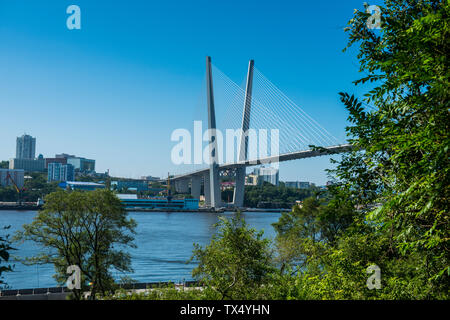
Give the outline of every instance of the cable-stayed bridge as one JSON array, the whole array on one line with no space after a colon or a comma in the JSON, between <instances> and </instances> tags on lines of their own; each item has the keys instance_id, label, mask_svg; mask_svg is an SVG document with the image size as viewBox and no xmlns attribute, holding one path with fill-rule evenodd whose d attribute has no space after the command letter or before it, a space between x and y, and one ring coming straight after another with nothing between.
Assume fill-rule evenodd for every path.
<instances>
[{"instance_id":1,"label":"cable-stayed bridge","mask_svg":"<svg viewBox=\"0 0 450 320\"><path fill-rule=\"evenodd\" d=\"M204 187L205 205L214 208L218 208L222 206L220 190L220 181L221 175L234 176L235 182L233 205L237 207L243 207L246 167L264 164L273 166L285 161L322 156L350 151L352 146L348 144L342 144L324 128L285 95L256 68L252 59L249 63L245 87L245 91L222 72L211 64L211 57L206 58L206 81L207 117L208 129L202 137L208 144L205 161L191 167L188 172L176 175L170 179L175 183L176 192L189 193L196 198L200 197L202 182ZM224 131L226 135L226 160L224 160ZM216 99L225 106L216 110ZM204 153L201 148L196 151L194 146L194 153ZM213 87L213 72L215 76L215 87ZM236 138L237 146L233 145ZM224 88L216 91L217 87ZM218 110L219 117L215 118Z\"/></svg>"}]
</instances>

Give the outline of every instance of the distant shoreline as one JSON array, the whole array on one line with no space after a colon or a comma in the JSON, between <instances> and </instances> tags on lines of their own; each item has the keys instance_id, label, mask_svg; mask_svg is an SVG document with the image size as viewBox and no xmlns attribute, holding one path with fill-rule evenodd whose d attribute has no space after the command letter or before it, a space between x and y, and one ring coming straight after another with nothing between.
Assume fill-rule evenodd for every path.
<instances>
[{"instance_id":1,"label":"distant shoreline","mask_svg":"<svg viewBox=\"0 0 450 320\"><path fill-rule=\"evenodd\" d=\"M207 208L200 208L196 210L178 209L168 209L162 208L154 209L132 208L127 208L124 210L132 212L213 212L217 213L226 212L233 212L238 211L238 209L232 208L223 208L216 210L211 209ZM42 209L42 205L38 205L24 204L22 205L13 204L9 205L0 205L0 210L28 211L36 211ZM265 212L269 213L278 212L288 212L292 209L273 209L251 208L240 208L239 211L244 212Z\"/></svg>"},{"instance_id":2,"label":"distant shoreline","mask_svg":"<svg viewBox=\"0 0 450 320\"><path fill-rule=\"evenodd\" d=\"M36 210L40 210L42 207L42 205L23 204L21 205L16 204L13 204L9 205L0 205L0 210L12 210L23 211Z\"/></svg>"}]
</instances>

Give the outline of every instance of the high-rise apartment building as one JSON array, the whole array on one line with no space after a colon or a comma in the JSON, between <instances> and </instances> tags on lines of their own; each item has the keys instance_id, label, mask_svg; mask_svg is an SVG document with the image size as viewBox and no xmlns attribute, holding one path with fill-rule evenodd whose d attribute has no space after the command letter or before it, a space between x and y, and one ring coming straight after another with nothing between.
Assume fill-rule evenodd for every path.
<instances>
[{"instance_id":1,"label":"high-rise apartment building","mask_svg":"<svg viewBox=\"0 0 450 320\"><path fill-rule=\"evenodd\" d=\"M271 167L261 167L259 168L255 168L254 170L254 174L258 176L258 184L263 184L264 182L268 182L274 185L278 186L279 182L279 170L275 168Z\"/></svg>"},{"instance_id":2,"label":"high-rise apartment building","mask_svg":"<svg viewBox=\"0 0 450 320\"><path fill-rule=\"evenodd\" d=\"M58 162L48 163L48 182L57 181L74 181L74 169L73 165L69 164L62 164Z\"/></svg>"},{"instance_id":3,"label":"high-rise apartment building","mask_svg":"<svg viewBox=\"0 0 450 320\"><path fill-rule=\"evenodd\" d=\"M29 135L25 134L20 137L17 137L16 144L16 158L19 159L34 159L35 157L36 138L34 138Z\"/></svg>"},{"instance_id":4,"label":"high-rise apartment building","mask_svg":"<svg viewBox=\"0 0 450 320\"><path fill-rule=\"evenodd\" d=\"M73 165L70 164L66 164L61 166L60 177L61 181L74 181L75 179L75 175L74 170L75 172Z\"/></svg>"}]
</instances>

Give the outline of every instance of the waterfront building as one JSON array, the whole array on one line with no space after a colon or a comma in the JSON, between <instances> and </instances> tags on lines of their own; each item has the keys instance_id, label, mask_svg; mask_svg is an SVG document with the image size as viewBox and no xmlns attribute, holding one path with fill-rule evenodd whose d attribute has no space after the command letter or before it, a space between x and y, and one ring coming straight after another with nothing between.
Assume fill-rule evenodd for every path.
<instances>
[{"instance_id":1,"label":"waterfront building","mask_svg":"<svg viewBox=\"0 0 450 320\"><path fill-rule=\"evenodd\" d=\"M261 185L265 182L268 182L276 186L278 186L279 182L279 170L275 168L271 167L261 167L259 168L255 168L254 170L254 174L258 176L258 184Z\"/></svg>"},{"instance_id":2,"label":"waterfront building","mask_svg":"<svg viewBox=\"0 0 450 320\"><path fill-rule=\"evenodd\" d=\"M64 189L77 190L84 190L91 191L97 189L104 189L106 185L92 182L88 182L70 181L65 181L58 184L59 187Z\"/></svg>"},{"instance_id":3,"label":"waterfront building","mask_svg":"<svg viewBox=\"0 0 450 320\"><path fill-rule=\"evenodd\" d=\"M165 197L155 198L146 198L138 199L137 195L123 194L117 194L118 197L127 209L149 209L172 210L198 210L199 206L199 199L184 198L186 199L169 199Z\"/></svg>"},{"instance_id":4,"label":"waterfront building","mask_svg":"<svg viewBox=\"0 0 450 320\"><path fill-rule=\"evenodd\" d=\"M119 180L115 181L111 181L111 187L116 190L131 190L135 189L137 191L148 191L149 189L148 185L148 181L144 180Z\"/></svg>"},{"instance_id":5,"label":"waterfront building","mask_svg":"<svg viewBox=\"0 0 450 320\"><path fill-rule=\"evenodd\" d=\"M58 162L54 162L56 163L49 163L48 168L48 172L47 176L48 178L48 182L57 181L73 181L74 179L74 167L70 164L64 164L64 165Z\"/></svg>"},{"instance_id":6,"label":"waterfront building","mask_svg":"<svg viewBox=\"0 0 450 320\"><path fill-rule=\"evenodd\" d=\"M16 158L19 159L34 159L35 157L36 138L26 134L25 134L20 137L17 137L16 142Z\"/></svg>"},{"instance_id":7,"label":"waterfront building","mask_svg":"<svg viewBox=\"0 0 450 320\"><path fill-rule=\"evenodd\" d=\"M7 179L8 174L9 174L11 178L12 178L19 189L23 188L24 184L24 172L26 172L22 169L0 169L0 185L4 187L8 186L12 186L14 185L10 178Z\"/></svg>"}]
</instances>

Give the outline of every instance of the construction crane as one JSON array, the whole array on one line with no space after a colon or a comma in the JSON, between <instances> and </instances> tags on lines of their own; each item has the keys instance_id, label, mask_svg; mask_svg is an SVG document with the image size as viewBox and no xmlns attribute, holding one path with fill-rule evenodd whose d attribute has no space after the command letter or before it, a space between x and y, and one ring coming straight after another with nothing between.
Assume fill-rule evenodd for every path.
<instances>
[{"instance_id":1,"label":"construction crane","mask_svg":"<svg viewBox=\"0 0 450 320\"><path fill-rule=\"evenodd\" d=\"M21 191L23 190L19 189L19 188L14 180L9 173L10 172L7 172L5 181L7 182L8 180L9 179L12 183L16 190L18 194L18 201L19 205L21 202L21 198L20 200Z\"/></svg>"}]
</instances>

